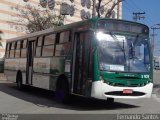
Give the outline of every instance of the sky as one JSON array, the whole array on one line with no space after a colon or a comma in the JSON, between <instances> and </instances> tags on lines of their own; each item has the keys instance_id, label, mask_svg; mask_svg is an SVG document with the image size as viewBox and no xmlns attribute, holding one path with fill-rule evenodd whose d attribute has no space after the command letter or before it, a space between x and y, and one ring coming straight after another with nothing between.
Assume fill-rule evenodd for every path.
<instances>
[{"instance_id":1,"label":"sky","mask_svg":"<svg viewBox=\"0 0 160 120\"><path fill-rule=\"evenodd\" d=\"M160 24L160 0L124 0L122 4L122 19L129 20L133 21L133 12L145 12L145 18L137 21L138 22L145 24L149 27L150 27L156 24ZM160 29L156 30L155 29L155 34L158 34L155 37L155 46L154 55L156 56L160 56ZM150 30L150 34L153 34L151 28ZM153 38L151 37L150 37L151 39Z\"/></svg>"}]
</instances>

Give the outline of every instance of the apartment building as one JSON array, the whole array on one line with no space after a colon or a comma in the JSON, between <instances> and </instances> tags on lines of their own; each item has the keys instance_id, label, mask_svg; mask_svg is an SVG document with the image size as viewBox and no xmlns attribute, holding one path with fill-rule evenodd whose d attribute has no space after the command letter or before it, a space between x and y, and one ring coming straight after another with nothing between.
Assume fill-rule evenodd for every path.
<instances>
[{"instance_id":1,"label":"apartment building","mask_svg":"<svg viewBox=\"0 0 160 120\"><path fill-rule=\"evenodd\" d=\"M87 16L88 18L92 16L92 9L93 11L92 3L93 5L92 0L0 0L0 31L4 32L1 35L1 40L2 46L0 46L0 58L4 57L5 45L6 40L15 37L20 36L26 34L26 27L22 25L17 26L16 22L19 19L18 14L20 14L17 8L18 6L18 8L23 10L27 4L29 4L35 7L41 7L43 11L43 9L48 9L53 10L57 13L55 14L60 14L61 8L63 8L61 4L66 5L66 3L71 6L74 6L74 9L70 15L65 15L64 24L66 24L74 22L83 20ZM107 11L111 9L114 3L115 3L119 0L102 0L102 6L104 6L101 10L102 17L104 17L106 15ZM122 17L122 4L121 2L115 6L111 16L112 18L116 18L121 19ZM51 4L55 3L54 4L54 5ZM47 7L45 8L42 7ZM99 0L95 0L97 1Z\"/></svg>"}]
</instances>

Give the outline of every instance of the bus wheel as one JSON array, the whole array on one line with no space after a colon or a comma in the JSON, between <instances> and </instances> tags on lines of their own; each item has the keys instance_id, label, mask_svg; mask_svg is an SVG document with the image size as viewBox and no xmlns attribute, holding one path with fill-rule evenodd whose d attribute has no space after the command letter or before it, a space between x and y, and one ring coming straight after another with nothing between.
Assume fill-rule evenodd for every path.
<instances>
[{"instance_id":1,"label":"bus wheel","mask_svg":"<svg viewBox=\"0 0 160 120\"><path fill-rule=\"evenodd\" d=\"M107 103L109 104L113 104L114 102L114 98L107 98Z\"/></svg>"},{"instance_id":2,"label":"bus wheel","mask_svg":"<svg viewBox=\"0 0 160 120\"><path fill-rule=\"evenodd\" d=\"M22 80L22 76L20 72L19 71L16 78L17 84L17 88L20 90L24 89L23 88Z\"/></svg>"},{"instance_id":3,"label":"bus wheel","mask_svg":"<svg viewBox=\"0 0 160 120\"><path fill-rule=\"evenodd\" d=\"M67 83L67 81L66 83L64 79L63 81L58 81L58 83L56 87L55 95L55 99L60 102L65 103L69 103L69 97L70 99L69 92L69 87Z\"/></svg>"}]
</instances>

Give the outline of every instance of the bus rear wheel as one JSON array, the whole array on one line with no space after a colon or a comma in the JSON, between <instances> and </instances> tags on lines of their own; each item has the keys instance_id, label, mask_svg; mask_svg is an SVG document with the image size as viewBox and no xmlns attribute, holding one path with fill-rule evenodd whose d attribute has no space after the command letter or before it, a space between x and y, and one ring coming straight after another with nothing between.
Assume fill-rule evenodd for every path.
<instances>
[{"instance_id":1,"label":"bus rear wheel","mask_svg":"<svg viewBox=\"0 0 160 120\"><path fill-rule=\"evenodd\" d=\"M63 81L58 81L58 83L56 87L55 95L55 99L60 102L65 103L69 103L69 97L70 99L69 91L69 87L67 83L68 82L64 82L67 80L61 80Z\"/></svg>"}]
</instances>

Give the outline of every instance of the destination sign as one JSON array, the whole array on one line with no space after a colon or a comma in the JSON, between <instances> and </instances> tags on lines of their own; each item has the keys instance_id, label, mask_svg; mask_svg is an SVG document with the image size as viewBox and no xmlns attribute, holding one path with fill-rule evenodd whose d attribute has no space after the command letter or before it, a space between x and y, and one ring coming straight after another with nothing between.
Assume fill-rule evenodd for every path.
<instances>
[{"instance_id":1,"label":"destination sign","mask_svg":"<svg viewBox=\"0 0 160 120\"><path fill-rule=\"evenodd\" d=\"M148 27L142 24L131 22L119 20L99 20L97 23L97 29L108 31L121 32L126 32L140 34L148 34L149 32L149 31Z\"/></svg>"}]
</instances>

